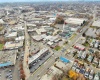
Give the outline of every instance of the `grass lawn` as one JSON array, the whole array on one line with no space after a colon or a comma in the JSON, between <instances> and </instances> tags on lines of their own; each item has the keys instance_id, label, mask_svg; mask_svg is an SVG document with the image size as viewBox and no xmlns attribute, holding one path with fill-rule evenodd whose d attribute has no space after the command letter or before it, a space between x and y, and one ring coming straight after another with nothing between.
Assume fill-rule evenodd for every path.
<instances>
[{"instance_id":1,"label":"grass lawn","mask_svg":"<svg viewBox=\"0 0 100 80\"><path fill-rule=\"evenodd\" d=\"M2 50L4 45L5 44L0 44L0 50Z\"/></svg>"},{"instance_id":2,"label":"grass lawn","mask_svg":"<svg viewBox=\"0 0 100 80\"><path fill-rule=\"evenodd\" d=\"M68 39L71 40L77 35L75 33Z\"/></svg>"},{"instance_id":3,"label":"grass lawn","mask_svg":"<svg viewBox=\"0 0 100 80\"><path fill-rule=\"evenodd\" d=\"M64 76L62 79L63 80L70 80Z\"/></svg>"},{"instance_id":4,"label":"grass lawn","mask_svg":"<svg viewBox=\"0 0 100 80\"><path fill-rule=\"evenodd\" d=\"M97 28L94 26L89 26L92 28Z\"/></svg>"},{"instance_id":5,"label":"grass lawn","mask_svg":"<svg viewBox=\"0 0 100 80\"><path fill-rule=\"evenodd\" d=\"M53 49L57 51L61 49L61 47L59 46L57 46Z\"/></svg>"},{"instance_id":6,"label":"grass lawn","mask_svg":"<svg viewBox=\"0 0 100 80\"><path fill-rule=\"evenodd\" d=\"M0 26L0 31L3 30L3 27Z\"/></svg>"},{"instance_id":7,"label":"grass lawn","mask_svg":"<svg viewBox=\"0 0 100 80\"><path fill-rule=\"evenodd\" d=\"M89 47L89 43L84 43L83 45L87 47Z\"/></svg>"},{"instance_id":8,"label":"grass lawn","mask_svg":"<svg viewBox=\"0 0 100 80\"><path fill-rule=\"evenodd\" d=\"M66 41L66 43L65 41L63 45L65 45L69 42Z\"/></svg>"}]
</instances>

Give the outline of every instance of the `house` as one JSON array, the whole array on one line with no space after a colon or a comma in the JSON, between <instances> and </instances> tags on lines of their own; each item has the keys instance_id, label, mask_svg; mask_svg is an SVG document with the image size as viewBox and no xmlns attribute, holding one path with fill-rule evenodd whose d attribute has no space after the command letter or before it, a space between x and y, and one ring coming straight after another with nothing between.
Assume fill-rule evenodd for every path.
<instances>
[{"instance_id":1,"label":"house","mask_svg":"<svg viewBox=\"0 0 100 80\"><path fill-rule=\"evenodd\" d=\"M87 59L89 62L92 62L93 58L92 54L91 56L90 54Z\"/></svg>"},{"instance_id":2,"label":"house","mask_svg":"<svg viewBox=\"0 0 100 80\"><path fill-rule=\"evenodd\" d=\"M99 63L98 58L95 57L93 60L93 63L98 64Z\"/></svg>"},{"instance_id":3,"label":"house","mask_svg":"<svg viewBox=\"0 0 100 80\"><path fill-rule=\"evenodd\" d=\"M85 50L85 46L82 45L77 43L77 44L74 45L74 48L84 51Z\"/></svg>"},{"instance_id":4,"label":"house","mask_svg":"<svg viewBox=\"0 0 100 80\"><path fill-rule=\"evenodd\" d=\"M85 50L82 54L81 58L84 59L86 58L86 54L87 54Z\"/></svg>"},{"instance_id":5,"label":"house","mask_svg":"<svg viewBox=\"0 0 100 80\"><path fill-rule=\"evenodd\" d=\"M4 23L3 19L0 19L0 24L4 24L5 22Z\"/></svg>"}]
</instances>

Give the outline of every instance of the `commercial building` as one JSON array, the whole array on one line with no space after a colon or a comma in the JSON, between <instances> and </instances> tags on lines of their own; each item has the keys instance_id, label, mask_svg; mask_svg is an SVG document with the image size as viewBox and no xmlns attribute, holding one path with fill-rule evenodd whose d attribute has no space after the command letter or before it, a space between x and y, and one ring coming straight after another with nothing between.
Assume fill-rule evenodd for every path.
<instances>
[{"instance_id":1,"label":"commercial building","mask_svg":"<svg viewBox=\"0 0 100 80\"><path fill-rule=\"evenodd\" d=\"M83 24L84 21L87 21L87 19L79 18L69 18L65 20L66 23L75 24L75 25L79 25Z\"/></svg>"},{"instance_id":2,"label":"commercial building","mask_svg":"<svg viewBox=\"0 0 100 80\"><path fill-rule=\"evenodd\" d=\"M6 67L10 66L15 65L16 61L16 58L18 50L8 50L10 51L6 50L8 51L0 51L0 69L2 67Z\"/></svg>"},{"instance_id":3,"label":"commercial building","mask_svg":"<svg viewBox=\"0 0 100 80\"><path fill-rule=\"evenodd\" d=\"M5 34L5 37L9 38L13 38L17 37L17 32L10 32L12 33Z\"/></svg>"},{"instance_id":4,"label":"commercial building","mask_svg":"<svg viewBox=\"0 0 100 80\"><path fill-rule=\"evenodd\" d=\"M96 21L94 21L92 25L92 26L99 27L100 27L100 20Z\"/></svg>"},{"instance_id":5,"label":"commercial building","mask_svg":"<svg viewBox=\"0 0 100 80\"><path fill-rule=\"evenodd\" d=\"M38 29L36 30L37 34L46 34L48 32L43 28Z\"/></svg>"},{"instance_id":6,"label":"commercial building","mask_svg":"<svg viewBox=\"0 0 100 80\"><path fill-rule=\"evenodd\" d=\"M86 36L93 37L94 38L99 37L100 33L100 29L93 28L89 28L86 32L86 34L85 32Z\"/></svg>"},{"instance_id":7,"label":"commercial building","mask_svg":"<svg viewBox=\"0 0 100 80\"><path fill-rule=\"evenodd\" d=\"M9 41L11 42L6 42L4 46L4 49L10 49L21 48L23 45L23 41Z\"/></svg>"},{"instance_id":8,"label":"commercial building","mask_svg":"<svg viewBox=\"0 0 100 80\"><path fill-rule=\"evenodd\" d=\"M50 50L48 48L44 48L42 49L37 53L28 59L28 63L29 65L33 63L37 60L40 59L38 58L42 56Z\"/></svg>"},{"instance_id":9,"label":"commercial building","mask_svg":"<svg viewBox=\"0 0 100 80\"><path fill-rule=\"evenodd\" d=\"M37 36L32 36L33 40L38 41L42 41L43 39L44 38L40 35L35 35Z\"/></svg>"},{"instance_id":10,"label":"commercial building","mask_svg":"<svg viewBox=\"0 0 100 80\"><path fill-rule=\"evenodd\" d=\"M18 36L20 37L16 37L15 40L18 41L23 41L24 40L24 36Z\"/></svg>"}]
</instances>

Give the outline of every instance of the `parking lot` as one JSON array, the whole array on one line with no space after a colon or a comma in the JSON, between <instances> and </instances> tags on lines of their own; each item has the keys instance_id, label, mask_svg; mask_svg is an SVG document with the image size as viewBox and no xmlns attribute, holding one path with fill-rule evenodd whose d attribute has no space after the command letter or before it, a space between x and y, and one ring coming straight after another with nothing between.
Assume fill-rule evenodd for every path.
<instances>
[{"instance_id":1,"label":"parking lot","mask_svg":"<svg viewBox=\"0 0 100 80\"><path fill-rule=\"evenodd\" d=\"M48 51L48 53L44 53L46 54L42 56L35 61L30 65L30 72L32 73L40 66L49 58L52 54L51 55Z\"/></svg>"},{"instance_id":2,"label":"parking lot","mask_svg":"<svg viewBox=\"0 0 100 80\"><path fill-rule=\"evenodd\" d=\"M0 80L13 80L13 76L14 68L13 66L9 68L1 68L0 71Z\"/></svg>"}]
</instances>

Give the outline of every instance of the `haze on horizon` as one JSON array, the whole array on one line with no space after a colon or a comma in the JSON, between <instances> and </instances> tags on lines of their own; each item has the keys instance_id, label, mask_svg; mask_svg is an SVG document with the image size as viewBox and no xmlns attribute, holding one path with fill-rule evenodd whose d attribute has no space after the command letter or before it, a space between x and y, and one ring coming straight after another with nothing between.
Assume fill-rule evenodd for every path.
<instances>
[{"instance_id":1,"label":"haze on horizon","mask_svg":"<svg viewBox=\"0 0 100 80\"><path fill-rule=\"evenodd\" d=\"M43 2L48 1L46 0L0 0L0 2ZM100 0L47 0L49 1L47 2L52 1L100 1Z\"/></svg>"}]
</instances>

